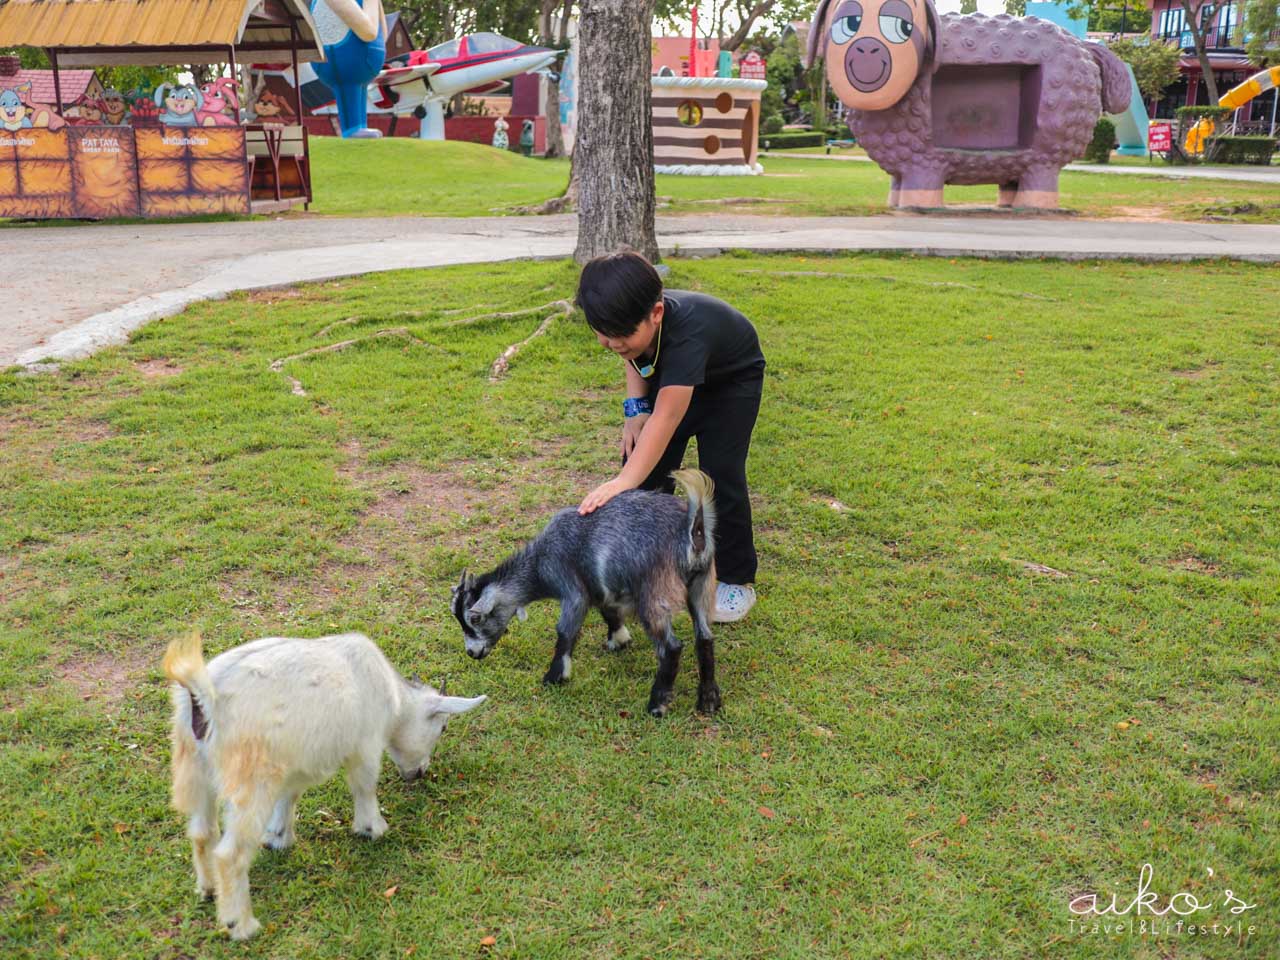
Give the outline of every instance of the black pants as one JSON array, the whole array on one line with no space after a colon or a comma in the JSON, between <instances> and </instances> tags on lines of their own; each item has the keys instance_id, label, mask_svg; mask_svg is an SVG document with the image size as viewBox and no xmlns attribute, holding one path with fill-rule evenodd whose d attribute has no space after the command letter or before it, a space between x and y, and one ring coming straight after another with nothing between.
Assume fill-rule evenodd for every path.
<instances>
[{"instance_id":1,"label":"black pants","mask_svg":"<svg viewBox=\"0 0 1280 960\"><path fill-rule=\"evenodd\" d=\"M754 380L744 383L735 383L709 390L702 387L695 388L689 407L660 460L641 488L675 492L670 473L680 468L689 440L696 437L700 469L711 477L715 484L715 502L717 517L715 532L717 577L720 581L732 584L754 583L758 559L754 545L746 466L752 432L758 415L763 380Z\"/></svg>"}]
</instances>

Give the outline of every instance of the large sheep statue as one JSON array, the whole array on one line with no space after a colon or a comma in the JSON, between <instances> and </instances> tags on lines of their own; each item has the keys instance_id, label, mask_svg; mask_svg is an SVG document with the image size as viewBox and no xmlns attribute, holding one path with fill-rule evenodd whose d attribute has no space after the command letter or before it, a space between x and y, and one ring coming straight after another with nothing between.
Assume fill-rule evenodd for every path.
<instances>
[{"instance_id":1,"label":"large sheep statue","mask_svg":"<svg viewBox=\"0 0 1280 960\"><path fill-rule=\"evenodd\" d=\"M1081 41L1054 24L1032 17L937 14L932 0L820 0L807 44L809 63L825 55L827 76L837 96L849 109L848 126L869 155L892 177L890 206L941 208L944 184L998 184L1000 206L1057 208L1060 168L1083 154L1101 111L1120 113L1129 106L1132 81L1125 65L1104 46Z\"/></svg>"}]
</instances>

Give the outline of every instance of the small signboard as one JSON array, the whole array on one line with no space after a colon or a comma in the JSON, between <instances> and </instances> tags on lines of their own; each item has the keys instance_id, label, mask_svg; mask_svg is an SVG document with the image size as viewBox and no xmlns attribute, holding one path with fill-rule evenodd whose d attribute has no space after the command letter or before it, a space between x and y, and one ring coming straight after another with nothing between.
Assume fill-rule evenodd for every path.
<instances>
[{"instance_id":1,"label":"small signboard","mask_svg":"<svg viewBox=\"0 0 1280 960\"><path fill-rule=\"evenodd\" d=\"M1154 123L1149 124L1148 137L1148 148L1150 153L1167 153L1171 150L1172 142L1172 127L1170 123Z\"/></svg>"},{"instance_id":2,"label":"small signboard","mask_svg":"<svg viewBox=\"0 0 1280 960\"><path fill-rule=\"evenodd\" d=\"M766 79L767 60L754 50L744 56L739 62L739 78L744 79L762 80Z\"/></svg>"}]
</instances>

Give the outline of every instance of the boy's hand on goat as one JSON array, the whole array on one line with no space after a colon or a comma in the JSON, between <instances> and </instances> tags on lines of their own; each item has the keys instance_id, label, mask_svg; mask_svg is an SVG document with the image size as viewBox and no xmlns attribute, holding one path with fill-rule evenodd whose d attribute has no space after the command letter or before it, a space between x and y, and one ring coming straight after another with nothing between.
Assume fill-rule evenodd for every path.
<instances>
[{"instance_id":1,"label":"boy's hand on goat","mask_svg":"<svg viewBox=\"0 0 1280 960\"><path fill-rule=\"evenodd\" d=\"M638 441L645 424L649 419L650 414L640 414L624 420L624 427L621 444L621 453L624 460L630 456Z\"/></svg>"},{"instance_id":2,"label":"boy's hand on goat","mask_svg":"<svg viewBox=\"0 0 1280 960\"><path fill-rule=\"evenodd\" d=\"M619 478L614 478L598 487L586 496L579 507L578 514L585 515L591 513L619 494L632 488Z\"/></svg>"}]
</instances>

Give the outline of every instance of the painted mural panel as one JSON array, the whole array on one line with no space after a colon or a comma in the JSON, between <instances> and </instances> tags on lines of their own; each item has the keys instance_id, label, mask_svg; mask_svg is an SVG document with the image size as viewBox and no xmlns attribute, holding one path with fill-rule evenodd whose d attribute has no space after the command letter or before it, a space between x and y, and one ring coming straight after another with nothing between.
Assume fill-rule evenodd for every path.
<instances>
[{"instance_id":1,"label":"painted mural panel","mask_svg":"<svg viewBox=\"0 0 1280 960\"><path fill-rule=\"evenodd\" d=\"M157 128L136 128L138 177L143 217L158 217L224 213L249 214L249 191L244 132L240 127L199 128L162 126Z\"/></svg>"},{"instance_id":2,"label":"painted mural panel","mask_svg":"<svg viewBox=\"0 0 1280 960\"><path fill-rule=\"evenodd\" d=\"M95 219L138 216L140 208L135 170L136 159L133 132L124 126L69 126L65 132L71 146L72 168L72 187L76 217Z\"/></svg>"},{"instance_id":3,"label":"painted mural panel","mask_svg":"<svg viewBox=\"0 0 1280 960\"><path fill-rule=\"evenodd\" d=\"M73 196L71 192L71 164L68 140L63 130L28 128L16 131L0 131L0 216L23 218L61 218L74 216Z\"/></svg>"}]
</instances>

